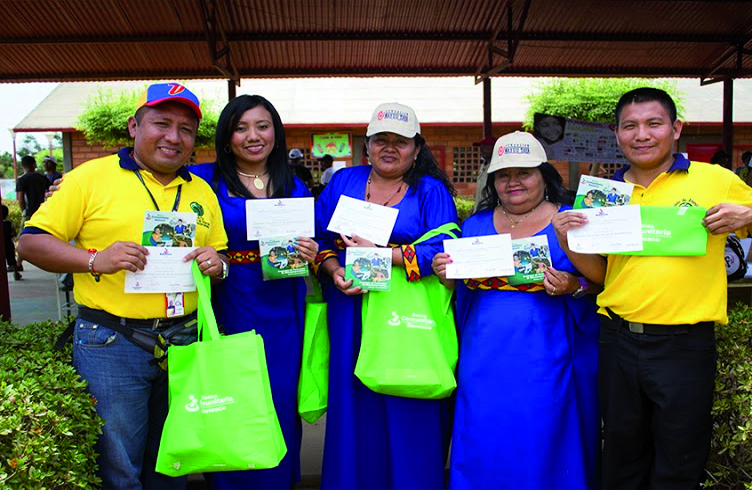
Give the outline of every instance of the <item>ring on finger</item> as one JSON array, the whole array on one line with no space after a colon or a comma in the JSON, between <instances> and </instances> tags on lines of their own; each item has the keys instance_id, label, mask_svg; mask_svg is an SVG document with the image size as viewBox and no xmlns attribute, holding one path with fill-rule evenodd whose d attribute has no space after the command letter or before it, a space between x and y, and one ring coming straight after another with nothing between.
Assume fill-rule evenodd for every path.
<instances>
[{"instance_id":1,"label":"ring on finger","mask_svg":"<svg viewBox=\"0 0 752 490\"><path fill-rule=\"evenodd\" d=\"M552 295L556 293L556 287L554 286L552 290Z\"/></svg>"},{"instance_id":2,"label":"ring on finger","mask_svg":"<svg viewBox=\"0 0 752 490\"><path fill-rule=\"evenodd\" d=\"M208 267L211 267L212 265L211 259L207 259L205 263L206 263Z\"/></svg>"}]
</instances>

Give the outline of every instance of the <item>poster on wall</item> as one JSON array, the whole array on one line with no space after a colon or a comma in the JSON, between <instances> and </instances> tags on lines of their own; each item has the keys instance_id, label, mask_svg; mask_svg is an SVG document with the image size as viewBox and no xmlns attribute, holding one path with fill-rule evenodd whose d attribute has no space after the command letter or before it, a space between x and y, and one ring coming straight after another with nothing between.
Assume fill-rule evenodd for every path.
<instances>
[{"instance_id":1,"label":"poster on wall","mask_svg":"<svg viewBox=\"0 0 752 490\"><path fill-rule=\"evenodd\" d=\"M351 133L315 133L311 135L311 156L314 158L320 158L326 155L330 155L334 158L348 157L352 157L352 138Z\"/></svg>"},{"instance_id":2,"label":"poster on wall","mask_svg":"<svg viewBox=\"0 0 752 490\"><path fill-rule=\"evenodd\" d=\"M542 144L549 160L559 160L580 162L626 164L626 160L618 146L614 132L614 124L582 121L541 113L534 113L534 135Z\"/></svg>"}]
</instances>

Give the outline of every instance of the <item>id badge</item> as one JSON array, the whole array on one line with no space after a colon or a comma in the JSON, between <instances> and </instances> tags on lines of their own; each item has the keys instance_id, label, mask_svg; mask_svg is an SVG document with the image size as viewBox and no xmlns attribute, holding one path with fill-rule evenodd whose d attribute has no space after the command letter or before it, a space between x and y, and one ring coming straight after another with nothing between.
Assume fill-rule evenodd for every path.
<instances>
[{"instance_id":1,"label":"id badge","mask_svg":"<svg viewBox=\"0 0 752 490\"><path fill-rule=\"evenodd\" d=\"M166 305L166 315L168 318L172 317L185 316L184 303L184 298L182 292L178 292L176 293L165 293Z\"/></svg>"}]
</instances>

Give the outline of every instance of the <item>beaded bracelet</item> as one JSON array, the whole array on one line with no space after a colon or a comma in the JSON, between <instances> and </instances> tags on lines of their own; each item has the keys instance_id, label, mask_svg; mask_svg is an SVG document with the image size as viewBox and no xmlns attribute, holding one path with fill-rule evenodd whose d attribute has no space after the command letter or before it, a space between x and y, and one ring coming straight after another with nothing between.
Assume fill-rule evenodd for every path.
<instances>
[{"instance_id":1,"label":"beaded bracelet","mask_svg":"<svg viewBox=\"0 0 752 490\"><path fill-rule=\"evenodd\" d=\"M93 265L98 252L97 249L88 249L88 252L91 253L88 263L88 268L89 272L94 278L96 282L99 282L101 278L101 274L95 272Z\"/></svg>"}]
</instances>

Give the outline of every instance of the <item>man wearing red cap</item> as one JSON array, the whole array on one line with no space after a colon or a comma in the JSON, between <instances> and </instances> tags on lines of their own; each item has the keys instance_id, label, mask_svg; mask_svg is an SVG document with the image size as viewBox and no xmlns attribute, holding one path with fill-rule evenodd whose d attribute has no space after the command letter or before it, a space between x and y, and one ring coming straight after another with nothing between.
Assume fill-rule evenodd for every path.
<instances>
[{"instance_id":1,"label":"man wearing red cap","mask_svg":"<svg viewBox=\"0 0 752 490\"><path fill-rule=\"evenodd\" d=\"M140 243L146 213L154 210L197 213L196 249L186 256L186 260L196 260L202 273L220 281L227 275L227 260L216 251L226 251L227 240L216 196L208 184L191 176L184 166L191 157L201 114L197 97L184 86L172 82L150 85L139 101L134 115L128 119L128 128L135 146L122 149L115 155L89 161L66 175L65 183L33 216L19 241L18 254L44 270L60 273L75 272L74 294L79 307L74 333L73 364L97 402L97 412L106 421L97 443L99 473L104 488L130 489L141 488L185 488L185 478L169 478L154 471L162 428L167 412L167 373L153 362L154 355L130 340L182 322L197 308L197 293L183 292L184 313L167 309L169 302L163 293L127 294L124 290L126 272L143 270L148 260L148 251Z\"/></svg>"},{"instance_id":2,"label":"man wearing red cap","mask_svg":"<svg viewBox=\"0 0 752 490\"><path fill-rule=\"evenodd\" d=\"M476 210L480 202L483 198L483 188L485 187L487 179L487 172L494 146L497 140L497 138L493 136L488 136L479 141L473 143L473 146L479 146L481 154L481 164L479 170L476 192L475 193L475 203L474 210Z\"/></svg>"}]
</instances>

